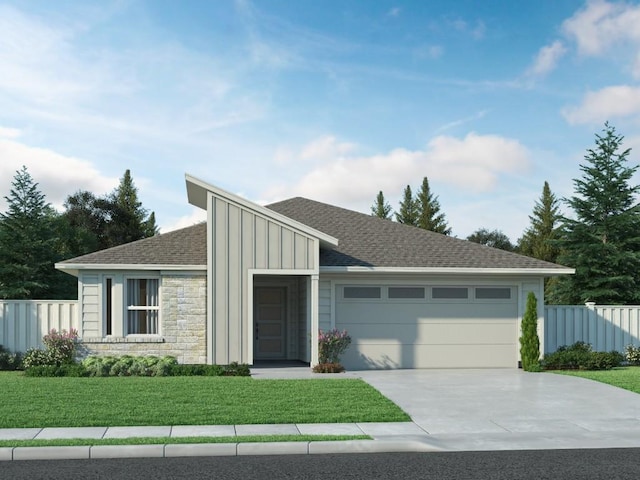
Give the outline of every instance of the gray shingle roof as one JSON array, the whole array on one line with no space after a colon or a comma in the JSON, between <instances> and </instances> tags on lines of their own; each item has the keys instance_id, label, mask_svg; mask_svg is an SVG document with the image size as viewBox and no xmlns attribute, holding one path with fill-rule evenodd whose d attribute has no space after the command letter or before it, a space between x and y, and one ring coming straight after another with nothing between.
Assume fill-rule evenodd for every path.
<instances>
[{"instance_id":1,"label":"gray shingle roof","mask_svg":"<svg viewBox=\"0 0 640 480\"><path fill-rule=\"evenodd\" d=\"M562 266L413 227L300 197L265 206L270 209L338 239L340 244L334 249L320 249L320 266L400 267L417 268L555 269L562 270ZM67 260L59 264L144 265L207 265L206 223L201 223L193 226Z\"/></svg>"},{"instance_id":2,"label":"gray shingle roof","mask_svg":"<svg viewBox=\"0 0 640 480\"><path fill-rule=\"evenodd\" d=\"M338 247L331 250L322 249L320 255L321 266L337 266L457 268L562 269L566 267L444 235L334 206L303 198L298 197L272 204L266 207L339 239Z\"/></svg>"},{"instance_id":3,"label":"gray shingle roof","mask_svg":"<svg viewBox=\"0 0 640 480\"><path fill-rule=\"evenodd\" d=\"M207 243L206 228L206 222L137 241L92 253L61 262L59 264L82 264L157 265L207 265L207 256L206 247Z\"/></svg>"}]
</instances>

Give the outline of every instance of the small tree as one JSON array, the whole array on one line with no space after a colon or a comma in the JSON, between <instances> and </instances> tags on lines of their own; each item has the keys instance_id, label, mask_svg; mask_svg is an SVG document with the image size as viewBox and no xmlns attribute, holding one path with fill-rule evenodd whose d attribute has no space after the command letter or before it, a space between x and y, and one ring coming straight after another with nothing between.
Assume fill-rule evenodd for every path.
<instances>
[{"instance_id":1,"label":"small tree","mask_svg":"<svg viewBox=\"0 0 640 480\"><path fill-rule=\"evenodd\" d=\"M520 352L522 367L525 371L540 371L540 343L537 331L537 320L538 316L537 309L537 300L534 292L529 292L525 312L521 323Z\"/></svg>"},{"instance_id":2,"label":"small tree","mask_svg":"<svg viewBox=\"0 0 640 480\"><path fill-rule=\"evenodd\" d=\"M386 200L382 191L379 192L373 205L371 208L371 215L377 217L384 219L390 219L391 215L392 209L390 205Z\"/></svg>"},{"instance_id":3,"label":"small tree","mask_svg":"<svg viewBox=\"0 0 640 480\"><path fill-rule=\"evenodd\" d=\"M414 226L418 226L418 206L417 201L414 199L411 188L408 184L404 190L403 199L400 203L400 207L398 212L396 212L396 221L399 223Z\"/></svg>"},{"instance_id":4,"label":"small tree","mask_svg":"<svg viewBox=\"0 0 640 480\"><path fill-rule=\"evenodd\" d=\"M416 196L416 202L418 213L417 226L423 229L447 235L451 234L451 229L447 224L445 216L441 211L440 203L437 196L432 193L429 185L428 178L424 177L421 187Z\"/></svg>"}]
</instances>

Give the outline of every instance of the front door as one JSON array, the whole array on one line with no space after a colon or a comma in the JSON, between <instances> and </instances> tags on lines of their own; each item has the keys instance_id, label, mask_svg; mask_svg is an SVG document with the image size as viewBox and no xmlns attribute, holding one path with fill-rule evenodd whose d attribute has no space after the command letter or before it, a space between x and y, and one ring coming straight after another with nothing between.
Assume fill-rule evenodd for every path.
<instances>
[{"instance_id":1,"label":"front door","mask_svg":"<svg viewBox=\"0 0 640 480\"><path fill-rule=\"evenodd\" d=\"M255 304L254 311L254 359L284 359L286 356L285 344L287 291L286 287L268 287L255 287L254 300Z\"/></svg>"}]
</instances>

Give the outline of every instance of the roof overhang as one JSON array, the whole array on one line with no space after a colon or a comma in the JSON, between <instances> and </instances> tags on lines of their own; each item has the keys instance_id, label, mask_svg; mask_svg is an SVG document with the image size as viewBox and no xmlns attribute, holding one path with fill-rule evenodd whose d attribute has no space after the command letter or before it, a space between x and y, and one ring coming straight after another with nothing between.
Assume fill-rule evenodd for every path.
<instances>
[{"instance_id":1,"label":"roof overhang","mask_svg":"<svg viewBox=\"0 0 640 480\"><path fill-rule=\"evenodd\" d=\"M321 246L325 248L332 248L338 246L338 239L274 211L243 198L218 187L212 185L188 174L185 174L187 193L189 203L202 209L207 210L208 206L208 197L209 193L241 206L259 215L273 220L319 240Z\"/></svg>"},{"instance_id":2,"label":"roof overhang","mask_svg":"<svg viewBox=\"0 0 640 480\"><path fill-rule=\"evenodd\" d=\"M320 273L360 273L383 274L460 274L479 275L483 274L498 275L554 276L575 274L575 269L569 268L477 268L451 267L377 267L355 266L320 266Z\"/></svg>"},{"instance_id":3,"label":"roof overhang","mask_svg":"<svg viewBox=\"0 0 640 480\"><path fill-rule=\"evenodd\" d=\"M120 271L124 270L129 271L175 271L191 272L198 271L206 271L206 265L177 265L155 264L90 264L68 263L57 263L53 266L57 269L76 276L78 275L79 271L92 270L111 271L116 270Z\"/></svg>"}]
</instances>

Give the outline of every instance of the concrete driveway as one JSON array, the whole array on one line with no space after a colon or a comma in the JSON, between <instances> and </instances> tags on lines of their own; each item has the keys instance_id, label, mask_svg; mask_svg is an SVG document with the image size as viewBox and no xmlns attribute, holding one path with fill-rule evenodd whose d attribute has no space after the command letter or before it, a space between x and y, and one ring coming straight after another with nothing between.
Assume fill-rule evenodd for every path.
<instances>
[{"instance_id":1,"label":"concrete driveway","mask_svg":"<svg viewBox=\"0 0 640 480\"><path fill-rule=\"evenodd\" d=\"M418 427L424 431L434 446L445 449L559 448L640 446L640 395L603 384L579 378L547 373L534 374L515 369L497 369L493 370L407 370L351 372L369 383L407 412Z\"/></svg>"}]
</instances>

